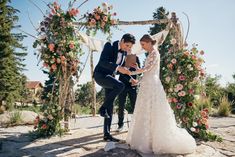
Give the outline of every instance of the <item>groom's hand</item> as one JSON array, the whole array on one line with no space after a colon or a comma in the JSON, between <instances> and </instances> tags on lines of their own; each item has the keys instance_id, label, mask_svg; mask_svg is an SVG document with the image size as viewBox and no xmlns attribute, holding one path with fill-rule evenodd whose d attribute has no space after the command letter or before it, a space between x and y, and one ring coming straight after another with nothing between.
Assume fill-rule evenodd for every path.
<instances>
[{"instance_id":1,"label":"groom's hand","mask_svg":"<svg viewBox=\"0 0 235 157\"><path fill-rule=\"evenodd\" d=\"M118 67L118 69L117 69L120 73L124 74L131 75L131 73L127 68L123 67Z\"/></svg>"},{"instance_id":2,"label":"groom's hand","mask_svg":"<svg viewBox=\"0 0 235 157\"><path fill-rule=\"evenodd\" d=\"M131 79L131 84L132 86L136 86L138 84L138 80L134 79Z\"/></svg>"}]
</instances>

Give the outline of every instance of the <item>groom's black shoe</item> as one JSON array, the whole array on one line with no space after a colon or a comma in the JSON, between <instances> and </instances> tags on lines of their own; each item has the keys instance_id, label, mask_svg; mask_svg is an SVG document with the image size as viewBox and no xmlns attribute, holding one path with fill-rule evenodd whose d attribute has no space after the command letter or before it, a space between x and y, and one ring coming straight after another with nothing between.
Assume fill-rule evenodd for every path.
<instances>
[{"instance_id":1,"label":"groom's black shoe","mask_svg":"<svg viewBox=\"0 0 235 157\"><path fill-rule=\"evenodd\" d=\"M101 106L99 110L100 117L101 116L105 118L110 118L110 117L107 112L107 109L102 106Z\"/></svg>"},{"instance_id":2,"label":"groom's black shoe","mask_svg":"<svg viewBox=\"0 0 235 157\"><path fill-rule=\"evenodd\" d=\"M107 135L103 137L103 140L107 142L111 142L109 141L115 142L119 142L120 140L111 136L112 135Z\"/></svg>"}]
</instances>

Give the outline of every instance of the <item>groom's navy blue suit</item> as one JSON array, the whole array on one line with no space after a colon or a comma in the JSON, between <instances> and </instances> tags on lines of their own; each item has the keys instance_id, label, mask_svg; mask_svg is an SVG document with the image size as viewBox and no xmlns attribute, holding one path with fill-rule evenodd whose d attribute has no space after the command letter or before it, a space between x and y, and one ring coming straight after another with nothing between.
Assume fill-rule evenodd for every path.
<instances>
[{"instance_id":1,"label":"groom's navy blue suit","mask_svg":"<svg viewBox=\"0 0 235 157\"><path fill-rule=\"evenodd\" d=\"M118 45L119 41L116 41L112 44L109 42L106 43L101 54L99 61L95 68L94 73L94 78L97 84L98 84L105 89L105 98L104 102L102 106L105 107L110 118L105 118L104 121L104 136L108 136L110 135L110 131L112 119L113 109L113 103L117 95L121 93L124 89L125 86L124 83L119 80L115 79L116 70L118 66L122 66L121 65L124 61L125 55L126 57L126 52L118 50ZM120 53L122 54L120 63L117 63L118 56L118 52L122 52Z\"/></svg>"}]
</instances>

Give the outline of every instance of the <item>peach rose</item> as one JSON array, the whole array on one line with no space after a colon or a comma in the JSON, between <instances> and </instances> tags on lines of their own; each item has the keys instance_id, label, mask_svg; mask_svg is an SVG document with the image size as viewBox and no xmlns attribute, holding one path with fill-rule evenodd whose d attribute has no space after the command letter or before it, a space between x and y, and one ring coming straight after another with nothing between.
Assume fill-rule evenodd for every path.
<instances>
[{"instance_id":1,"label":"peach rose","mask_svg":"<svg viewBox=\"0 0 235 157\"><path fill-rule=\"evenodd\" d=\"M48 46L49 50L52 52L54 52L55 45L52 43L51 42Z\"/></svg>"},{"instance_id":2,"label":"peach rose","mask_svg":"<svg viewBox=\"0 0 235 157\"><path fill-rule=\"evenodd\" d=\"M46 123L45 125L44 123L42 126L42 129L46 129L47 127Z\"/></svg>"}]
</instances>

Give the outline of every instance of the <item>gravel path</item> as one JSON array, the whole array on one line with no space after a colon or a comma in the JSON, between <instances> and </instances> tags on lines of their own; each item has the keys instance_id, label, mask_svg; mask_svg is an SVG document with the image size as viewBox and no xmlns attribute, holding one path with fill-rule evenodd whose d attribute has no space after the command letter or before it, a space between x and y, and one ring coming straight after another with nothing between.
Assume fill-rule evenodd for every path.
<instances>
[{"instance_id":1,"label":"gravel path","mask_svg":"<svg viewBox=\"0 0 235 157\"><path fill-rule=\"evenodd\" d=\"M124 143L115 144L115 148L107 152L104 151L105 146L112 146L113 143L107 143L102 141L102 134L103 118L99 117L92 117L88 115L84 115L70 121L70 125L71 131L65 135L61 137L53 137L49 139L40 139L32 141L29 136L28 132L33 130L33 126L19 126L7 128L0 128L0 157L19 157L23 156L34 157L93 157L107 157L111 156L118 157L139 157L143 156L149 157L154 155L145 155L129 149L128 145ZM198 142L198 146L196 151L194 154L186 155L163 155L160 157L218 157L235 156L235 117L220 118L212 117L210 119L211 130L216 133L222 136L225 140L221 143L215 142ZM112 132L115 137L125 140L127 132L128 126L125 122L125 128L123 132L120 133L114 132L117 127L117 117L115 114L113 122ZM131 117L129 114L129 120Z\"/></svg>"}]
</instances>

